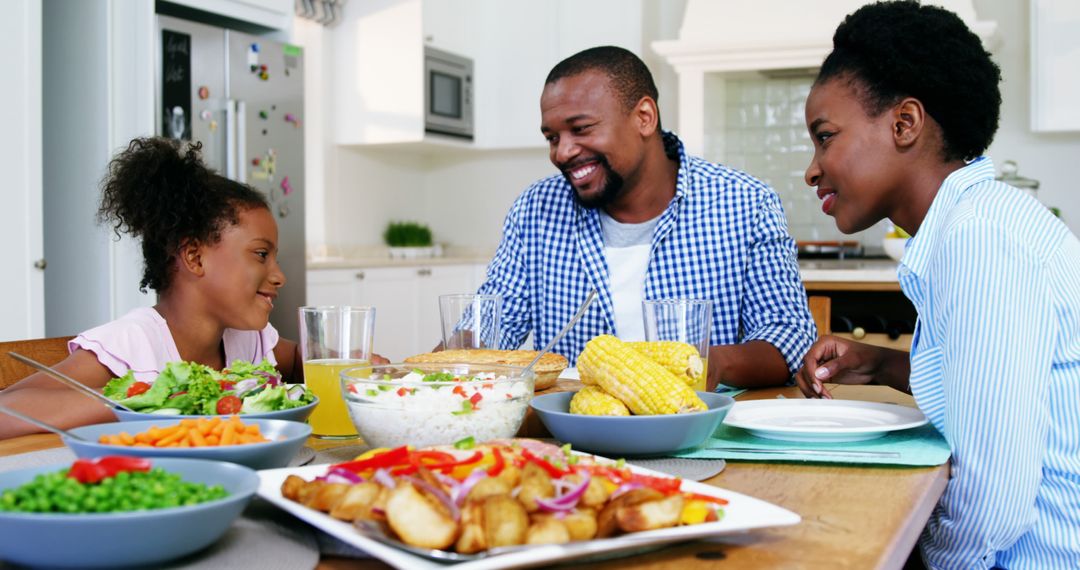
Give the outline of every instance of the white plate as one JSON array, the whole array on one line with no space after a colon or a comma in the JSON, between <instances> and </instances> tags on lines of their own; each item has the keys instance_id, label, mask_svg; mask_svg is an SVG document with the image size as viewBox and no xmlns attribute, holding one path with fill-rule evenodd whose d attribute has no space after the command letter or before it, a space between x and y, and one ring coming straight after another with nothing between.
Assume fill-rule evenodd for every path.
<instances>
[{"instance_id":1,"label":"white plate","mask_svg":"<svg viewBox=\"0 0 1080 570\"><path fill-rule=\"evenodd\" d=\"M570 367L565 369L559 374L558 379L571 380L580 380L580 376L576 367Z\"/></svg>"},{"instance_id":2,"label":"white plate","mask_svg":"<svg viewBox=\"0 0 1080 570\"><path fill-rule=\"evenodd\" d=\"M884 435L889 432L922 426L927 423L926 417L916 408L892 404L845 400L777 399L773 400L737 401L723 421L725 425L746 429L752 434L758 437L791 441L824 442L847 442L873 439Z\"/></svg>"},{"instance_id":3,"label":"white plate","mask_svg":"<svg viewBox=\"0 0 1080 570\"><path fill-rule=\"evenodd\" d=\"M683 480L682 490L723 498L729 501L722 520L715 522L635 533L612 538L577 542L559 545L542 545L452 565L455 570L515 567L541 565L603 553L634 549L761 528L799 524L801 519L799 515L770 503L744 495L691 481ZM311 466L259 471L261 482L258 494L274 504L306 522L398 568L422 569L431 568L447 568L446 564L439 563L363 536L350 524L285 498L280 493L281 484L288 475L294 474L308 480L325 473L328 465ZM670 476L648 469L627 465L635 472L658 476Z\"/></svg>"}]
</instances>

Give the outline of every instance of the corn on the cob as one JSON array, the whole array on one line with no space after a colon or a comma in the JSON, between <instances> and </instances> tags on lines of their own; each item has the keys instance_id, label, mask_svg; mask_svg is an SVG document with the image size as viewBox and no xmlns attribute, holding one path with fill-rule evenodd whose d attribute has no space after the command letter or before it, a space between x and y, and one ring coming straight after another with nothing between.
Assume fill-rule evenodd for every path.
<instances>
[{"instance_id":1,"label":"corn on the cob","mask_svg":"<svg viewBox=\"0 0 1080 570\"><path fill-rule=\"evenodd\" d=\"M649 357L680 378L689 386L693 387L703 380L706 368L697 348L685 342L671 341L639 341L629 343L631 347Z\"/></svg>"},{"instance_id":2,"label":"corn on the cob","mask_svg":"<svg viewBox=\"0 0 1080 570\"><path fill-rule=\"evenodd\" d=\"M616 416L629 416L630 412L626 405L621 401L605 392L599 386L589 385L580 390L574 395L569 404L570 414Z\"/></svg>"},{"instance_id":3,"label":"corn on the cob","mask_svg":"<svg viewBox=\"0 0 1080 570\"><path fill-rule=\"evenodd\" d=\"M635 415L653 415L705 411L707 407L692 389L665 368L631 347L626 343L611 335L602 335L589 340L576 363L583 383L599 385L606 392L622 401Z\"/></svg>"}]
</instances>

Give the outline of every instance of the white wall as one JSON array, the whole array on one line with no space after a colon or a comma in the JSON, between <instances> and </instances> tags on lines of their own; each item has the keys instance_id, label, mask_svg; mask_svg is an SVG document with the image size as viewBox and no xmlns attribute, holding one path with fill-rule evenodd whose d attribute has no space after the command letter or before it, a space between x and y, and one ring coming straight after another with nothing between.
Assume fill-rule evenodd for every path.
<instances>
[{"instance_id":1,"label":"white wall","mask_svg":"<svg viewBox=\"0 0 1080 570\"><path fill-rule=\"evenodd\" d=\"M16 0L6 4L6 15L0 21L0 50L9 58L6 73L8 82L0 92L0 108L9 111L4 137L0 137L0 172L5 173L2 195L6 215L0 226L0 263L5 269L5 277L0 282L0 341L44 337L44 303L43 272L33 267L33 263L44 256L41 199L42 170L41 125L42 116L41 37L42 8L39 0Z\"/></svg>"},{"instance_id":2,"label":"white wall","mask_svg":"<svg viewBox=\"0 0 1080 570\"><path fill-rule=\"evenodd\" d=\"M1077 180L1074 164L1080 159L1080 132L1064 133L1032 133L1030 126L1029 0L973 0L979 19L997 21L999 44L993 52L994 57L1001 68L1003 78L1002 87L1003 104L999 130L989 151L999 169L1004 160L1016 160L1021 175L1039 180L1041 184L1038 194L1042 203L1062 209L1062 217L1074 233L1080 234L1080 184Z\"/></svg>"},{"instance_id":3,"label":"white wall","mask_svg":"<svg viewBox=\"0 0 1080 570\"><path fill-rule=\"evenodd\" d=\"M419 154L385 148L373 150L362 147L338 147L327 151L325 205L309 205L309 211L322 207L325 211L325 242L319 242L317 230L308 229L309 250L319 250L324 243L332 250L357 246L382 245L382 232L389 220L414 220L426 223L431 227L436 241L455 246L484 249L494 248L500 240L502 224L512 201L532 182L556 172L549 160L539 129L539 87L545 77L538 77L520 85L503 85L502 92L509 97L523 97L536 102L535 147L526 149L486 150L473 151L457 149ZM660 91L660 107L665 128L673 128L677 123L677 78L674 72L647 48L652 40L676 38L686 0L645 0L641 14L627 14L628 22L643 29L643 58L652 70ZM617 19L622 15L612 10L611 18ZM309 219L309 228L320 222Z\"/></svg>"}]
</instances>

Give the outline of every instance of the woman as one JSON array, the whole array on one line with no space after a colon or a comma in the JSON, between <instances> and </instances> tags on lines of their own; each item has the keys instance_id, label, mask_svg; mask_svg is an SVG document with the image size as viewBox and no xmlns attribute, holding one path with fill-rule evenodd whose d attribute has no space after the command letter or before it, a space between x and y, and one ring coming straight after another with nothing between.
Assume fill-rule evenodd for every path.
<instances>
[{"instance_id":1,"label":"woman","mask_svg":"<svg viewBox=\"0 0 1080 570\"><path fill-rule=\"evenodd\" d=\"M996 131L1000 106L999 71L977 38L956 15L941 8L904 1L867 5L848 16L836 31L833 46L806 101L806 120L816 151L805 177L823 201L823 209L846 234L863 230L886 217L913 235L899 266L899 283L920 314L910 355L832 337L822 338L810 349L796 378L807 397L829 397L821 383L862 384L873 382L908 391L952 447L952 477L920 540L923 559L932 568L1072 568L1080 561L1080 241L1041 204L1016 189L995 181L992 162L982 155Z\"/></svg>"}]
</instances>

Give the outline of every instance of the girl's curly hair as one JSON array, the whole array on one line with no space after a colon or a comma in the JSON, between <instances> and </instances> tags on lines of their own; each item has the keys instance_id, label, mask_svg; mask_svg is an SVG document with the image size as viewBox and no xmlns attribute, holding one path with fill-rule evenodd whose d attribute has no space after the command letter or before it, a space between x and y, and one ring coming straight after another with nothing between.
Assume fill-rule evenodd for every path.
<instances>
[{"instance_id":1,"label":"girl's curly hair","mask_svg":"<svg viewBox=\"0 0 1080 570\"><path fill-rule=\"evenodd\" d=\"M816 83L821 84L832 78L850 78L859 89L864 107L871 116L877 116L889 106L908 96L918 99L943 130L945 160L970 160L982 154L990 144L998 127L1001 102L999 86L1001 78L1000 71L978 38L956 14L942 8L907 0L868 4L847 16L834 34L833 49L822 65Z\"/></svg>"},{"instance_id":2,"label":"girl's curly hair","mask_svg":"<svg viewBox=\"0 0 1080 570\"><path fill-rule=\"evenodd\" d=\"M173 261L182 246L188 243L212 244L220 240L222 229L238 223L239 212L254 208L269 208L262 194L250 187L225 178L205 166L200 157L201 143L188 144L183 149L180 142L163 138L137 138L111 161L102 184L102 197L98 215L99 222L110 225L117 236L126 233L141 239L144 262L144 270L139 290L145 292L148 287L160 293L168 288L175 268Z\"/></svg>"}]
</instances>

